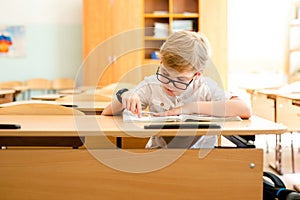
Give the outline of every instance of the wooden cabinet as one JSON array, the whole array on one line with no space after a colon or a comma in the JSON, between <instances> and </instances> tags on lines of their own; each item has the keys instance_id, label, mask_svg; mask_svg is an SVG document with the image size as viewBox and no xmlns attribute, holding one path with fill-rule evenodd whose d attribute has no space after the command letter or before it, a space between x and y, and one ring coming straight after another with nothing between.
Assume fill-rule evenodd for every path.
<instances>
[{"instance_id":1,"label":"wooden cabinet","mask_svg":"<svg viewBox=\"0 0 300 200\"><path fill-rule=\"evenodd\" d=\"M200 31L200 25L199 20L200 16L199 12L200 8L200 0L184 0L186 1L178 0L145 0L144 17L145 31L144 40L145 50L144 59L156 59L157 55L156 52L158 52L160 47L166 39L172 32L180 30L185 30Z\"/></svg>"},{"instance_id":2,"label":"wooden cabinet","mask_svg":"<svg viewBox=\"0 0 300 200\"><path fill-rule=\"evenodd\" d=\"M190 30L201 31L207 36L210 41L212 49L212 65L209 66L206 74L215 79L226 88L227 86L228 67L227 50L227 0L125 0L83 0L83 57L85 60L83 66L83 84L86 86L103 86L115 82L125 82L136 83L143 79L144 76L155 73L159 60L151 58L153 52L158 51L160 47L172 31L182 29L182 27L190 27L186 24L191 24ZM169 24L165 36L159 32L154 32L156 27L165 26L161 24Z\"/></svg>"},{"instance_id":3,"label":"wooden cabinet","mask_svg":"<svg viewBox=\"0 0 300 200\"><path fill-rule=\"evenodd\" d=\"M83 56L84 60L83 69L83 83L87 86L103 86L114 82L118 82L124 76L132 69L141 65L142 63L142 37L141 30L137 29L142 27L142 8L143 2L136 0L83 0ZM140 74L136 74L134 78L140 79ZM127 77L127 79L132 79L132 77Z\"/></svg>"}]
</instances>

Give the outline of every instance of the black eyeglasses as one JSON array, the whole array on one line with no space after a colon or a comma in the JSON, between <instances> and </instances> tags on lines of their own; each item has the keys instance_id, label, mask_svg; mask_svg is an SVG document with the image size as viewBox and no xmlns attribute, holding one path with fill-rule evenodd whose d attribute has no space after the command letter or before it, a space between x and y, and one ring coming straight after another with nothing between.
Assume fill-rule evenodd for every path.
<instances>
[{"instance_id":1,"label":"black eyeglasses","mask_svg":"<svg viewBox=\"0 0 300 200\"><path fill-rule=\"evenodd\" d=\"M171 82L172 82L173 86L177 88L178 89L182 90L186 90L188 86L192 83L193 79L188 82L190 83L185 83L180 81L176 81L171 79L166 76L159 73L160 66L159 66L156 73L157 79L162 83L167 84Z\"/></svg>"}]
</instances>

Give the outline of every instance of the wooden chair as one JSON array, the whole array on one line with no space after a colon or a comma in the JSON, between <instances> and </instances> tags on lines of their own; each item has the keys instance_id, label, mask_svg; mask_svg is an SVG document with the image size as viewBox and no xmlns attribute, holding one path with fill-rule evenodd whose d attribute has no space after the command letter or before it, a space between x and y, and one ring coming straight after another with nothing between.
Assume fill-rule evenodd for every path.
<instances>
[{"instance_id":1,"label":"wooden chair","mask_svg":"<svg viewBox=\"0 0 300 200\"><path fill-rule=\"evenodd\" d=\"M4 107L0 108L0 115L37 115L37 119L39 115L84 115L84 113L78 110L71 108L53 104L45 103L27 103L21 104L17 103L9 106ZM85 138L83 137L41 137L25 137L14 136L1 138L0 142L0 146L4 147L9 146L44 146L65 147L72 147L75 149L83 145Z\"/></svg>"},{"instance_id":2,"label":"wooden chair","mask_svg":"<svg viewBox=\"0 0 300 200\"><path fill-rule=\"evenodd\" d=\"M46 90L51 89L51 81L46 79L40 78L33 78L35 79L30 79L25 82L25 85L29 88L27 89L36 90Z\"/></svg>"},{"instance_id":3,"label":"wooden chair","mask_svg":"<svg viewBox=\"0 0 300 200\"><path fill-rule=\"evenodd\" d=\"M111 96L115 94L119 89L126 88L130 89L136 86L136 85L129 83L113 83L108 85L107 85L99 89L95 90L94 94L105 95L109 95Z\"/></svg>"},{"instance_id":4,"label":"wooden chair","mask_svg":"<svg viewBox=\"0 0 300 200\"><path fill-rule=\"evenodd\" d=\"M0 82L0 89L14 89L16 91L13 98L15 102L17 96L21 93L23 93L23 99L25 98L24 96L24 92L25 92L27 88L25 87L23 82L21 81L8 81L4 82Z\"/></svg>"},{"instance_id":5,"label":"wooden chair","mask_svg":"<svg viewBox=\"0 0 300 200\"><path fill-rule=\"evenodd\" d=\"M30 99L31 95L31 91L36 90L44 91L44 93L47 93L50 89L51 91L51 81L43 78L32 78L34 79L30 79L25 82L25 86L27 87L28 93L28 99Z\"/></svg>"},{"instance_id":6,"label":"wooden chair","mask_svg":"<svg viewBox=\"0 0 300 200\"><path fill-rule=\"evenodd\" d=\"M47 103L15 103L17 104L12 104L9 106L5 106L7 107L0 108L0 115L84 115L84 113L78 110L67 107L66 107L59 105Z\"/></svg>"},{"instance_id":7,"label":"wooden chair","mask_svg":"<svg viewBox=\"0 0 300 200\"><path fill-rule=\"evenodd\" d=\"M19 86L23 86L23 82L21 81L7 81L5 82L0 82L0 89L14 89L14 88Z\"/></svg>"},{"instance_id":8,"label":"wooden chair","mask_svg":"<svg viewBox=\"0 0 300 200\"><path fill-rule=\"evenodd\" d=\"M64 102L87 102L87 101L91 102L95 101L102 102L108 102L112 101L112 97L111 95L107 95L103 94L103 95L98 94L92 95L94 94L79 94L75 95L68 95L60 98L55 101Z\"/></svg>"},{"instance_id":9,"label":"wooden chair","mask_svg":"<svg viewBox=\"0 0 300 200\"><path fill-rule=\"evenodd\" d=\"M57 78L52 81L52 89L56 91L70 89L74 89L75 87L75 80L70 78Z\"/></svg>"}]
</instances>

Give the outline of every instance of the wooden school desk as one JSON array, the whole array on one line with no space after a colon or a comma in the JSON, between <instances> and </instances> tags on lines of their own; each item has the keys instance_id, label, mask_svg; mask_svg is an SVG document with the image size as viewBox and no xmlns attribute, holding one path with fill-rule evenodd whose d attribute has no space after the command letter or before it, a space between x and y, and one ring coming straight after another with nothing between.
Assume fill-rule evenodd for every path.
<instances>
[{"instance_id":1,"label":"wooden school desk","mask_svg":"<svg viewBox=\"0 0 300 200\"><path fill-rule=\"evenodd\" d=\"M280 90L274 89L247 89L249 90L245 90L251 95L251 104L254 116L255 115L272 121L277 122L277 111L276 113L277 107L276 96L278 95L279 91ZM276 135L275 159L275 163L270 163L269 166L279 174L281 175L283 174L282 169L282 158L281 135L279 134L280 135ZM267 148L267 153L268 151L268 146Z\"/></svg>"},{"instance_id":2,"label":"wooden school desk","mask_svg":"<svg viewBox=\"0 0 300 200\"><path fill-rule=\"evenodd\" d=\"M45 95L40 95L32 96L31 99L33 100L37 100L50 101L54 101L64 96L65 95L59 94L43 94Z\"/></svg>"},{"instance_id":3,"label":"wooden school desk","mask_svg":"<svg viewBox=\"0 0 300 200\"><path fill-rule=\"evenodd\" d=\"M295 131L300 131L300 93L296 93L292 94L279 94L276 96L277 108L276 106L277 120L278 122L283 124L287 126L288 130L292 133ZM295 173L295 160L294 155L293 140L291 144L292 158L292 172ZM300 191L300 184L298 185L294 185L294 187L299 193ZM300 152L300 147L298 147L298 152Z\"/></svg>"},{"instance_id":4,"label":"wooden school desk","mask_svg":"<svg viewBox=\"0 0 300 200\"><path fill-rule=\"evenodd\" d=\"M296 93L292 94L278 94L276 97L277 106L276 108L277 118L277 122L282 123L287 126L289 131L300 131L300 93Z\"/></svg>"},{"instance_id":5,"label":"wooden school desk","mask_svg":"<svg viewBox=\"0 0 300 200\"><path fill-rule=\"evenodd\" d=\"M12 102L14 99L15 90L0 90L0 103L3 103Z\"/></svg>"},{"instance_id":6,"label":"wooden school desk","mask_svg":"<svg viewBox=\"0 0 300 200\"><path fill-rule=\"evenodd\" d=\"M299 126L300 108L300 93L293 93L287 94L282 91L278 89L248 89L247 92L251 95L251 99L253 114L275 122L284 124L290 132L296 131L300 130ZM270 167L274 169L278 173L282 175L283 174L282 167L282 154L281 139L281 135L276 135L275 161L276 162L270 164ZM295 170L294 162L292 161L292 171L294 174ZM292 159L294 158L293 147L292 149Z\"/></svg>"},{"instance_id":7,"label":"wooden school desk","mask_svg":"<svg viewBox=\"0 0 300 200\"><path fill-rule=\"evenodd\" d=\"M262 199L263 149L247 148L215 148L206 150L160 149L153 150L147 149L134 150L114 149L80 149L76 150L66 149L9 149L0 151L0 195L6 199L17 199L21 198L40 199L91 199L95 198L110 199L233 199ZM165 136L174 136L178 134L178 129L144 130L144 123L123 123L122 117L96 116L87 115L76 118L69 116L40 116L36 118L32 116L0 116L1 123L15 123L20 124L22 128L18 130L0 130L0 138L12 136L77 136L80 129L80 136L90 136L137 137L148 137L154 134ZM285 127L270 121L253 116L250 120L226 122L222 125L221 134L226 135L280 134L286 131ZM199 129L195 130L187 129L181 130L179 135L203 135L207 134L207 129ZM183 153L178 159L159 167L154 165L167 160L177 153ZM137 173L136 169L140 170L145 168L153 170L143 173ZM102 160L98 158L96 154L102 156ZM202 152L205 156L199 157Z\"/></svg>"},{"instance_id":8,"label":"wooden school desk","mask_svg":"<svg viewBox=\"0 0 300 200\"><path fill-rule=\"evenodd\" d=\"M87 115L92 114L101 114L104 109L110 102L96 102L80 101L76 102L62 101L52 101L34 100L25 100L27 101L22 101L12 102L8 103L0 104L0 107L5 107L18 104L31 103L45 103L61 105L68 107L73 107L73 108L83 112Z\"/></svg>"}]
</instances>

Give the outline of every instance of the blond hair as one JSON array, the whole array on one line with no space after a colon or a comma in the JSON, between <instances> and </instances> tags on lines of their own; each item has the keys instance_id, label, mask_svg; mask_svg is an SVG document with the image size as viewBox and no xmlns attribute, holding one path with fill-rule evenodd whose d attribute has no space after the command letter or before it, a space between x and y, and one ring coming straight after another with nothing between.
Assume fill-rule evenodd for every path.
<instances>
[{"instance_id":1,"label":"blond hair","mask_svg":"<svg viewBox=\"0 0 300 200\"><path fill-rule=\"evenodd\" d=\"M184 31L181 31L172 33L161 47L160 51L161 57L163 64L167 66L175 69L178 71L193 69L195 69L198 71L203 71L206 65L210 55L210 50L209 43L207 39L203 33L199 32Z\"/></svg>"}]
</instances>

